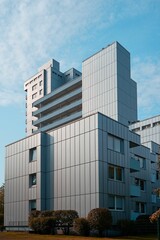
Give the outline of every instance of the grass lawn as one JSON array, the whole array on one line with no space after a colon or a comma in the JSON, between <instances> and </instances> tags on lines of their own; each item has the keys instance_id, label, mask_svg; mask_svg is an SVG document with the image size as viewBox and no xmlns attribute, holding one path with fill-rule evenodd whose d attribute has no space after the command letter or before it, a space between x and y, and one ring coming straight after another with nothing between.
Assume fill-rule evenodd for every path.
<instances>
[{"instance_id":1,"label":"grass lawn","mask_svg":"<svg viewBox=\"0 0 160 240\"><path fill-rule=\"evenodd\" d=\"M64 239L69 240L87 240L91 239L96 240L121 240L119 239L124 240L156 240L157 238L157 237L153 235L151 236L143 236L137 237L139 236L128 237L124 237L106 238L88 237L81 237L73 236L55 235L44 235L32 234L21 232L0 232L0 240L23 240L28 239L28 240L32 239L43 240L60 240Z\"/></svg>"}]
</instances>

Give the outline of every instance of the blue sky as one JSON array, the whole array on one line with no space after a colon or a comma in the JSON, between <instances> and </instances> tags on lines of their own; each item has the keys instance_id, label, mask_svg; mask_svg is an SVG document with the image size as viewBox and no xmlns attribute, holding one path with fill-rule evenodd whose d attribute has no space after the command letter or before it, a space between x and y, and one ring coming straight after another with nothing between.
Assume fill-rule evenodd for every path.
<instances>
[{"instance_id":1,"label":"blue sky","mask_svg":"<svg viewBox=\"0 0 160 240\"><path fill-rule=\"evenodd\" d=\"M25 95L23 89L24 81L36 73L38 68L53 57L61 63L61 72L73 67L81 71L81 64L83 60L102 48L115 41L120 42L131 54L131 76L138 84L138 113L139 119L147 118L151 116L160 114L160 0L59 0L18 0L14 1L10 0L0 0L0 101L0 110L1 114L0 121L0 186L4 181L4 167L5 145L24 137L25 137Z\"/></svg>"}]
</instances>

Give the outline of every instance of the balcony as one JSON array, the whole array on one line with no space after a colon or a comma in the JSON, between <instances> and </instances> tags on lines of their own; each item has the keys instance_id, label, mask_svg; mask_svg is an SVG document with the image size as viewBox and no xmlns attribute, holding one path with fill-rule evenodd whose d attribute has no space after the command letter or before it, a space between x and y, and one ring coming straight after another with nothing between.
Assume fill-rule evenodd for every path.
<instances>
[{"instance_id":1,"label":"balcony","mask_svg":"<svg viewBox=\"0 0 160 240\"><path fill-rule=\"evenodd\" d=\"M152 203L156 203L157 201L157 196L154 194L152 194L151 197L151 201Z\"/></svg>"},{"instance_id":2,"label":"balcony","mask_svg":"<svg viewBox=\"0 0 160 240\"><path fill-rule=\"evenodd\" d=\"M130 196L133 197L140 197L140 186L135 185L131 185L130 188Z\"/></svg>"},{"instance_id":3,"label":"balcony","mask_svg":"<svg viewBox=\"0 0 160 240\"><path fill-rule=\"evenodd\" d=\"M142 214L141 213L133 211L132 210L130 216L130 220L131 220L135 221L138 216Z\"/></svg>"},{"instance_id":4,"label":"balcony","mask_svg":"<svg viewBox=\"0 0 160 240\"><path fill-rule=\"evenodd\" d=\"M74 102L63 107L58 109L59 110L54 111L49 114L44 115L43 117L39 117L38 120L34 121L33 124L35 126L39 127L40 124L43 123L43 125L47 125L49 123L47 122L52 122L58 119L62 119L64 117L68 114L72 114L78 110L80 108L81 110L82 106L82 101L81 99L79 100Z\"/></svg>"},{"instance_id":5,"label":"balcony","mask_svg":"<svg viewBox=\"0 0 160 240\"><path fill-rule=\"evenodd\" d=\"M151 182L154 183L156 182L156 174L155 173L151 173Z\"/></svg>"},{"instance_id":6,"label":"balcony","mask_svg":"<svg viewBox=\"0 0 160 240\"><path fill-rule=\"evenodd\" d=\"M37 110L33 112L33 116L34 116L38 117L40 113L41 114L47 114L47 113L60 108L59 107L59 106L65 104L67 103L65 102L74 102L74 101L82 98L82 89L80 88L72 92L68 93L67 93L59 98L54 100L53 102L51 97L50 101L45 105L39 106L39 110L38 108ZM42 97L41 99L43 99Z\"/></svg>"},{"instance_id":7,"label":"balcony","mask_svg":"<svg viewBox=\"0 0 160 240\"><path fill-rule=\"evenodd\" d=\"M140 171L140 162L134 158L132 156L130 159L130 172L135 172Z\"/></svg>"}]
</instances>

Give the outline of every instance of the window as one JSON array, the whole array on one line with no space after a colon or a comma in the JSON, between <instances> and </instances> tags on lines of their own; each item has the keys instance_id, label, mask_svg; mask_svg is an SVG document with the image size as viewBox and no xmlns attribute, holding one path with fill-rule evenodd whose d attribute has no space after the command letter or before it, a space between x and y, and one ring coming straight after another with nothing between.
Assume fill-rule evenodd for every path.
<instances>
[{"instance_id":1,"label":"window","mask_svg":"<svg viewBox=\"0 0 160 240\"><path fill-rule=\"evenodd\" d=\"M124 197L120 196L109 195L108 200L108 208L112 210L114 210L123 211L124 209Z\"/></svg>"},{"instance_id":2,"label":"window","mask_svg":"<svg viewBox=\"0 0 160 240\"><path fill-rule=\"evenodd\" d=\"M131 131L136 132L140 131L140 127L134 129Z\"/></svg>"},{"instance_id":3,"label":"window","mask_svg":"<svg viewBox=\"0 0 160 240\"><path fill-rule=\"evenodd\" d=\"M140 163L140 168L144 168L145 170L146 166L146 160L143 158L141 158L139 159Z\"/></svg>"},{"instance_id":4,"label":"window","mask_svg":"<svg viewBox=\"0 0 160 240\"><path fill-rule=\"evenodd\" d=\"M42 88L39 92L39 95L42 95Z\"/></svg>"},{"instance_id":5,"label":"window","mask_svg":"<svg viewBox=\"0 0 160 240\"><path fill-rule=\"evenodd\" d=\"M37 84L36 84L32 86L32 91L36 89L37 88Z\"/></svg>"},{"instance_id":6,"label":"window","mask_svg":"<svg viewBox=\"0 0 160 240\"><path fill-rule=\"evenodd\" d=\"M30 200L29 203L29 207L30 211L32 211L36 210L36 200Z\"/></svg>"},{"instance_id":7,"label":"window","mask_svg":"<svg viewBox=\"0 0 160 240\"><path fill-rule=\"evenodd\" d=\"M109 134L108 137L108 148L117 152L124 153L124 140L116 137L114 136Z\"/></svg>"},{"instance_id":8,"label":"window","mask_svg":"<svg viewBox=\"0 0 160 240\"><path fill-rule=\"evenodd\" d=\"M37 77L39 78L43 75L41 74Z\"/></svg>"},{"instance_id":9,"label":"window","mask_svg":"<svg viewBox=\"0 0 160 240\"><path fill-rule=\"evenodd\" d=\"M146 181L144 180L140 180L142 179L135 178L135 184L138 186L140 186L141 191L145 191L146 185Z\"/></svg>"},{"instance_id":10,"label":"window","mask_svg":"<svg viewBox=\"0 0 160 240\"><path fill-rule=\"evenodd\" d=\"M146 213L146 203L140 202L136 202L136 212L142 213Z\"/></svg>"},{"instance_id":11,"label":"window","mask_svg":"<svg viewBox=\"0 0 160 240\"><path fill-rule=\"evenodd\" d=\"M140 162L140 167L141 169L145 169L146 167L146 159L136 155L133 157Z\"/></svg>"},{"instance_id":12,"label":"window","mask_svg":"<svg viewBox=\"0 0 160 240\"><path fill-rule=\"evenodd\" d=\"M36 185L36 173L32 174L30 174L29 177L29 187L31 187L35 185Z\"/></svg>"},{"instance_id":13,"label":"window","mask_svg":"<svg viewBox=\"0 0 160 240\"><path fill-rule=\"evenodd\" d=\"M35 99L37 97L37 93L36 93L32 95L32 99Z\"/></svg>"},{"instance_id":14,"label":"window","mask_svg":"<svg viewBox=\"0 0 160 240\"><path fill-rule=\"evenodd\" d=\"M29 160L30 162L33 161L37 160L37 149L35 148L33 148L29 150Z\"/></svg>"},{"instance_id":15,"label":"window","mask_svg":"<svg viewBox=\"0 0 160 240\"><path fill-rule=\"evenodd\" d=\"M39 86L42 86L42 79L39 83Z\"/></svg>"},{"instance_id":16,"label":"window","mask_svg":"<svg viewBox=\"0 0 160 240\"><path fill-rule=\"evenodd\" d=\"M142 130L146 129L151 127L151 124L147 124L149 125L142 126Z\"/></svg>"},{"instance_id":17,"label":"window","mask_svg":"<svg viewBox=\"0 0 160 240\"><path fill-rule=\"evenodd\" d=\"M108 175L109 179L111 179L119 181L123 181L124 179L124 169L118 166L109 165L108 170Z\"/></svg>"},{"instance_id":18,"label":"window","mask_svg":"<svg viewBox=\"0 0 160 240\"><path fill-rule=\"evenodd\" d=\"M160 125L160 121L156 122L154 122L153 125L153 127Z\"/></svg>"}]
</instances>

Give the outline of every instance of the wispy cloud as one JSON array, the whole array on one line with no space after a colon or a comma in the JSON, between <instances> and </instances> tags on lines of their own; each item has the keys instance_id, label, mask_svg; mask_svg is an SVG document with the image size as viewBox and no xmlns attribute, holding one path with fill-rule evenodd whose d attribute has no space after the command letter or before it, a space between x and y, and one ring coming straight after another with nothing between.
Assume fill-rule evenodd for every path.
<instances>
[{"instance_id":1,"label":"wispy cloud","mask_svg":"<svg viewBox=\"0 0 160 240\"><path fill-rule=\"evenodd\" d=\"M159 114L160 98L160 60L158 59L152 59L148 58L143 60L138 58L137 58L133 60L133 69L132 73L133 79L137 80L138 94L138 98L139 114L140 118L145 118L146 116L150 116L154 115Z\"/></svg>"},{"instance_id":2,"label":"wispy cloud","mask_svg":"<svg viewBox=\"0 0 160 240\"><path fill-rule=\"evenodd\" d=\"M9 0L0 0L0 27L1 31L0 44L0 105L6 105L14 103L16 100L17 104L21 98L22 100L23 85L24 81L34 74L39 66L52 57L60 56L60 61L66 65L66 67L72 67L71 63L78 61L76 58L70 62L70 57L66 49L66 55L65 52L65 48L69 45L71 50L74 39L79 39L79 45L83 38L84 47L79 50L84 51L88 51L85 47L85 38L91 39L99 29L103 29L105 31L119 20L134 14L140 14L140 8L147 11L150 1L146 0L146 4L143 5L144 1L138 1L135 5L135 1L107 0L73 0L44 0L22 0L11 1ZM63 49L64 57L62 56L61 49ZM76 48L75 50L75 56L77 55ZM121 6L121 11L119 10L119 6ZM98 39L98 34L96 38Z\"/></svg>"}]
</instances>

